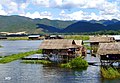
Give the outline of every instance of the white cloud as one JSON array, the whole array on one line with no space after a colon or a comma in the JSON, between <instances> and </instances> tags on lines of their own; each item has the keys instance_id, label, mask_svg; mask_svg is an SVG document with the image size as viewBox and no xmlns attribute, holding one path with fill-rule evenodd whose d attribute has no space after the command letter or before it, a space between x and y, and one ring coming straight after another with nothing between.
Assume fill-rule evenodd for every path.
<instances>
[{"instance_id":1,"label":"white cloud","mask_svg":"<svg viewBox=\"0 0 120 83\"><path fill-rule=\"evenodd\" d=\"M102 20L104 19L108 20L115 19L119 19L120 21L120 12L117 14L110 15L109 13L109 15L98 13L100 14L93 13L95 12L87 13L89 12L78 11L71 13L67 14L69 13L67 13L63 10L62 10L59 15L60 16L59 20ZM57 19L58 19L58 18L57 17Z\"/></svg>"},{"instance_id":2,"label":"white cloud","mask_svg":"<svg viewBox=\"0 0 120 83\"><path fill-rule=\"evenodd\" d=\"M31 3L35 4L33 5L45 6L45 7L49 7L49 0L31 0Z\"/></svg>"},{"instance_id":3,"label":"white cloud","mask_svg":"<svg viewBox=\"0 0 120 83\"><path fill-rule=\"evenodd\" d=\"M0 4L0 15L6 15L8 14L4 11L2 6Z\"/></svg>"},{"instance_id":4,"label":"white cloud","mask_svg":"<svg viewBox=\"0 0 120 83\"><path fill-rule=\"evenodd\" d=\"M61 20L82 20L86 17L85 16L86 13L82 11L80 11L75 12L68 14L64 12L66 11L62 10L59 15Z\"/></svg>"},{"instance_id":5,"label":"white cloud","mask_svg":"<svg viewBox=\"0 0 120 83\"><path fill-rule=\"evenodd\" d=\"M10 15L15 14L22 15L33 18L46 18L51 19L56 18L54 19L71 20L88 20L93 19L97 20L104 19L114 19L112 18L120 19L120 0L114 0L111 2L108 0L0 0L0 14L5 15ZM39 10L34 10L26 9L31 7L35 8L34 7L38 9L40 8L41 10L41 6L46 8L51 8L51 10L57 11L55 12L57 13L52 13L53 11L50 14L49 9L48 9L44 12L39 12ZM73 13L65 13L66 9L71 9L71 12ZM61 10L60 14L58 13L58 9ZM77 11L75 11L73 10L77 8ZM91 11L86 11L89 10ZM61 17L56 17L59 16ZM95 11L92 11L93 10ZM31 13L32 12L34 13ZM57 15L58 14L60 15Z\"/></svg>"},{"instance_id":6,"label":"white cloud","mask_svg":"<svg viewBox=\"0 0 120 83\"><path fill-rule=\"evenodd\" d=\"M18 12L18 4L14 2L10 2L8 5L8 13L11 13Z\"/></svg>"},{"instance_id":7,"label":"white cloud","mask_svg":"<svg viewBox=\"0 0 120 83\"><path fill-rule=\"evenodd\" d=\"M0 0L0 5L2 5L3 6L5 11L9 14L10 14L10 15L14 13L18 13L18 14L22 12L23 13L26 8L29 4L30 2L27 0L18 0L20 1L16 0Z\"/></svg>"},{"instance_id":8,"label":"white cloud","mask_svg":"<svg viewBox=\"0 0 120 83\"><path fill-rule=\"evenodd\" d=\"M33 13L31 13L29 12L24 15L20 15L23 16L24 16L32 18L32 19L37 18L42 18L40 19L45 18L52 19L52 17L51 13L46 11L38 13L40 12L37 11Z\"/></svg>"}]
</instances>

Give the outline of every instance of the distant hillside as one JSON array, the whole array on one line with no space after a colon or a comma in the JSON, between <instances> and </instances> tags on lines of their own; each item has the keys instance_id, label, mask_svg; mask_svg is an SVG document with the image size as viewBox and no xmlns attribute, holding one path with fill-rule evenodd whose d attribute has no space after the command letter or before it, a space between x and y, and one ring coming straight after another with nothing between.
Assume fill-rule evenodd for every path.
<instances>
[{"instance_id":1,"label":"distant hillside","mask_svg":"<svg viewBox=\"0 0 120 83\"><path fill-rule=\"evenodd\" d=\"M56 20L42 19L33 19L21 16L14 15L12 16L0 16L0 32L14 32L23 31L27 31L29 33L40 33L44 31L44 30L40 28L41 29L37 28L37 25L35 24L44 24L44 25L53 27L60 28L61 29L66 27L71 24L75 23L75 21L62 21ZM48 33L49 31L51 29L48 29Z\"/></svg>"},{"instance_id":2,"label":"distant hillside","mask_svg":"<svg viewBox=\"0 0 120 83\"><path fill-rule=\"evenodd\" d=\"M70 25L63 30L62 31L62 32L67 33L67 32L70 33L75 32L73 33L86 32L93 32L102 30L106 29L104 27L104 25L96 23L92 24L93 23L78 21L80 22L73 23L75 24Z\"/></svg>"},{"instance_id":3,"label":"distant hillside","mask_svg":"<svg viewBox=\"0 0 120 83\"><path fill-rule=\"evenodd\" d=\"M70 25L76 22L77 21L68 21L54 20L50 20L45 18L43 19L34 19L35 23L43 24L46 25L54 27L61 29L65 28Z\"/></svg>"},{"instance_id":4,"label":"distant hillside","mask_svg":"<svg viewBox=\"0 0 120 83\"><path fill-rule=\"evenodd\" d=\"M34 32L36 28L36 26L33 20L29 18L18 16L0 16L0 31L3 32L3 31L10 32L24 31L26 31L30 33L32 32L30 31Z\"/></svg>"},{"instance_id":5,"label":"distant hillside","mask_svg":"<svg viewBox=\"0 0 120 83\"><path fill-rule=\"evenodd\" d=\"M106 26L107 30L120 30L120 21L117 22L113 24L108 25Z\"/></svg>"},{"instance_id":6,"label":"distant hillside","mask_svg":"<svg viewBox=\"0 0 120 83\"><path fill-rule=\"evenodd\" d=\"M98 24L108 25L113 24L119 21L120 20L113 19L111 20L98 20L100 21L92 20L91 20L87 22L94 23L100 23Z\"/></svg>"},{"instance_id":7,"label":"distant hillside","mask_svg":"<svg viewBox=\"0 0 120 83\"><path fill-rule=\"evenodd\" d=\"M42 24L36 24L38 25L37 29L38 28L42 29L43 32L48 32L52 33L56 32L60 32L60 29L59 29L55 27L50 26Z\"/></svg>"},{"instance_id":8,"label":"distant hillside","mask_svg":"<svg viewBox=\"0 0 120 83\"><path fill-rule=\"evenodd\" d=\"M64 33L74 33L87 32L94 32L106 30L116 30L114 31L120 30L120 21L119 21L112 23L111 23L107 25L108 24L105 25L101 23L98 23L94 22L93 24L93 20L91 24L91 22L86 22L81 21L77 22L73 24L70 25L61 31ZM106 22L107 22L107 21L106 20ZM104 22L103 21L103 23L104 23Z\"/></svg>"},{"instance_id":9,"label":"distant hillside","mask_svg":"<svg viewBox=\"0 0 120 83\"><path fill-rule=\"evenodd\" d=\"M120 21L115 19L111 20L98 20L100 21L92 20L88 21L84 20L78 21L63 21L57 20L41 19L33 19L21 16L18 16L15 15L11 16L0 16L0 32L13 32L26 31L28 33L32 33L36 34L41 33L56 33L54 32L63 33L73 33L90 32L102 31L107 30L120 30Z\"/></svg>"}]
</instances>

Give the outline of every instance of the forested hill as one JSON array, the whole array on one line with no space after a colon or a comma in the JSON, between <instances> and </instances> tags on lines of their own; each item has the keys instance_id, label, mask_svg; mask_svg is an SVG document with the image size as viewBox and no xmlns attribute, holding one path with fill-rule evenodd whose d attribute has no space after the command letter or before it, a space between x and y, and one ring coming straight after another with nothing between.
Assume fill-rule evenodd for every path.
<instances>
[{"instance_id":1,"label":"forested hill","mask_svg":"<svg viewBox=\"0 0 120 83\"><path fill-rule=\"evenodd\" d=\"M46 26L56 27L56 28L61 29L62 29L76 22L77 21L65 21L55 20L51 20L44 18L46 19L33 19L21 16L14 15L12 16L0 16L0 32L14 32L23 31L27 31L29 33L40 33L45 31L47 30L43 30L40 26L40 30L39 28L36 27L38 27L37 24L42 24ZM45 28L47 29L48 28L48 30L47 31L49 32L49 29L51 33L52 32L56 31L55 30L51 31L49 28L49 27Z\"/></svg>"},{"instance_id":2,"label":"forested hill","mask_svg":"<svg viewBox=\"0 0 120 83\"><path fill-rule=\"evenodd\" d=\"M78 22L77 22L73 24L69 25L69 26L62 30L62 32L67 33L73 33L86 32L94 32L108 30L109 31L110 30L114 30L115 31L120 30L120 21L115 22L111 22L109 25L107 21L105 22L107 23L106 25L104 21L102 25L102 23L97 23L93 22L95 23L88 22L84 22L80 21Z\"/></svg>"},{"instance_id":3,"label":"forested hill","mask_svg":"<svg viewBox=\"0 0 120 83\"><path fill-rule=\"evenodd\" d=\"M0 32L12 32L25 31L29 33L47 33L45 32L50 33L48 32L52 33L56 32L61 33L72 33L89 32L93 32L107 30L120 30L120 21L115 19L111 20L98 20L100 21L92 20L88 21L84 20L78 21L63 21L57 20L41 19L33 19L21 16L18 16L14 15L12 16L0 16Z\"/></svg>"}]
</instances>

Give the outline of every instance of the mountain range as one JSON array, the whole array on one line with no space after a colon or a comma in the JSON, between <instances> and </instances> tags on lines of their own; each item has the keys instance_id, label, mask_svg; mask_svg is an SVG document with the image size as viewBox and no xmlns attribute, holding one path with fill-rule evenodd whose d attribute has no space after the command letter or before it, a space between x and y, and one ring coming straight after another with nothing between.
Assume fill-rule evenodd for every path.
<instances>
[{"instance_id":1,"label":"mountain range","mask_svg":"<svg viewBox=\"0 0 120 83\"><path fill-rule=\"evenodd\" d=\"M109 20L98 20L100 21L92 20L88 21L84 20L76 21L77 20L69 21L53 20L45 19L47 18L41 19L33 19L26 17L14 15L10 16L0 16L0 32L11 32L26 31L26 32L31 34L48 33L74 33L89 32L93 32L107 30L120 30L120 21L115 19Z\"/></svg>"}]
</instances>

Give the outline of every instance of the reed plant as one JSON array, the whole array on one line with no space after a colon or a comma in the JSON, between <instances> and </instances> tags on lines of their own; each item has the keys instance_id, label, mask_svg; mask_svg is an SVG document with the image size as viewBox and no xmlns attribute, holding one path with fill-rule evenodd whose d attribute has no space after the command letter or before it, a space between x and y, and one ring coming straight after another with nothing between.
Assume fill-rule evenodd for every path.
<instances>
[{"instance_id":1,"label":"reed plant","mask_svg":"<svg viewBox=\"0 0 120 83\"><path fill-rule=\"evenodd\" d=\"M116 68L108 67L110 68L105 68L101 67L101 74L103 78L107 79L111 79L120 78L120 73Z\"/></svg>"}]
</instances>

